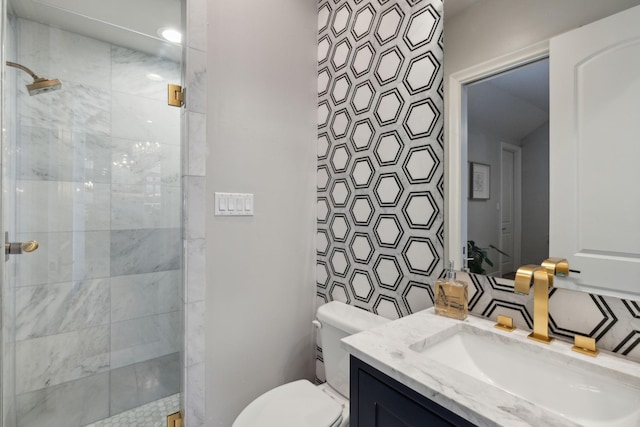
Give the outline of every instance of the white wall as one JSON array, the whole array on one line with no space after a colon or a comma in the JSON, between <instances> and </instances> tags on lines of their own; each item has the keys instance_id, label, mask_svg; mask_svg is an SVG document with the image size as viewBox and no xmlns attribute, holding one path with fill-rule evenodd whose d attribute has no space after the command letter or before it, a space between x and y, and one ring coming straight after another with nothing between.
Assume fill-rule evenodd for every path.
<instances>
[{"instance_id":1,"label":"white wall","mask_svg":"<svg viewBox=\"0 0 640 427\"><path fill-rule=\"evenodd\" d=\"M312 0L265 0L257 2L236 2L212 0L208 4L208 48L207 71L208 99L207 130L208 150L206 189L207 216L206 367L205 372L206 425L228 427L244 406L264 391L294 379L314 377L314 341L311 321L315 313L315 215L317 82L316 65L317 2ZM213 217L213 191L255 193L255 215L251 217Z\"/></svg>"},{"instance_id":2,"label":"white wall","mask_svg":"<svg viewBox=\"0 0 640 427\"><path fill-rule=\"evenodd\" d=\"M539 264L550 256L549 251L549 123L547 122L522 140L522 225L522 243L521 264Z\"/></svg>"}]
</instances>

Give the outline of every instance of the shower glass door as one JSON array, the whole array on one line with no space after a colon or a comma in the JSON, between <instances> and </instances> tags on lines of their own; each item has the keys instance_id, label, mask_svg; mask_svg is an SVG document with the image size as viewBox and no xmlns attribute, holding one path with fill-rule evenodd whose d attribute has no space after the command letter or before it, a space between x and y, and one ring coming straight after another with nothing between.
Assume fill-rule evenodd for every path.
<instances>
[{"instance_id":1,"label":"shower glass door","mask_svg":"<svg viewBox=\"0 0 640 427\"><path fill-rule=\"evenodd\" d=\"M180 378L182 257L180 108L167 106L167 83L181 84L181 43L162 40L162 29L180 30L182 7L180 0L95 1L59 0L3 0L4 53L3 65L2 118L2 225L10 251L3 263L1 351L2 426L22 427L103 425L100 420L121 416L121 425L151 426L178 409ZM135 410L144 405L153 405L150 410Z\"/></svg>"}]
</instances>

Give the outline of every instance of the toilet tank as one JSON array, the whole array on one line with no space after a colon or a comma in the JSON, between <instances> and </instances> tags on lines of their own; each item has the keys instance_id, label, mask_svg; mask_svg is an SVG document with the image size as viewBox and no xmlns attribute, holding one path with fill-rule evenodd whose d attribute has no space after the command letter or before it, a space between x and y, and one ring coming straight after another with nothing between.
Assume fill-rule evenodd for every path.
<instances>
[{"instance_id":1,"label":"toilet tank","mask_svg":"<svg viewBox=\"0 0 640 427\"><path fill-rule=\"evenodd\" d=\"M345 397L349 398L349 353L341 347L340 340L345 337L389 322L389 320L380 316L338 301L333 301L319 307L317 311L317 318L321 324L320 332L325 372L327 383Z\"/></svg>"}]
</instances>

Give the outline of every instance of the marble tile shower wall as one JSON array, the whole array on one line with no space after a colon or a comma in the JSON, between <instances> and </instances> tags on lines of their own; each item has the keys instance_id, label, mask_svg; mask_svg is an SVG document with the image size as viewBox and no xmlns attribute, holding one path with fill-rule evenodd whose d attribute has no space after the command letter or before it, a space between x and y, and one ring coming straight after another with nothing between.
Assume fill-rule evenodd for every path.
<instances>
[{"instance_id":1,"label":"marble tile shower wall","mask_svg":"<svg viewBox=\"0 0 640 427\"><path fill-rule=\"evenodd\" d=\"M15 309L14 304L7 304L6 302L15 300L15 287L3 286L1 299L2 305L1 313L2 339L2 350L0 357L2 364L1 380L5 390L15 390ZM17 132L16 125L17 77L17 73L6 72L4 84L2 121L5 133L2 145L2 159L8 159L15 153L16 136ZM4 34L4 52L6 60L16 57L16 19L6 19L7 27ZM15 393L2 393L2 401L3 415L0 420L3 426L12 426L10 421L15 419ZM8 162L4 160L2 164L2 178L4 186L15 180L15 162ZM4 262L0 267L3 277L15 277L15 263ZM3 209L2 220L5 225L15 223L15 209ZM6 192L2 191L2 206L15 206L15 192Z\"/></svg>"},{"instance_id":2,"label":"marble tile shower wall","mask_svg":"<svg viewBox=\"0 0 640 427\"><path fill-rule=\"evenodd\" d=\"M207 0L186 0L184 17L187 30L186 47L183 52L185 60L185 71L186 103L182 111L183 139L183 154L184 212L183 226L184 234L184 278L185 288L183 303L184 324L183 343L183 371L180 384L181 402L184 424L190 427L201 427L205 425L205 314L206 280L205 187L207 147L206 143L207 81L206 63L207 47Z\"/></svg>"},{"instance_id":3,"label":"marble tile shower wall","mask_svg":"<svg viewBox=\"0 0 640 427\"><path fill-rule=\"evenodd\" d=\"M17 426L54 425L58 415L65 426L86 424L179 391L181 308L181 241L180 110L166 106L166 83L180 81L180 64L25 20L17 20L17 60L42 75L61 79L64 90L31 98L21 84L18 93L17 212L15 241L39 240L41 247L29 256L16 257L16 362Z\"/></svg>"}]
</instances>

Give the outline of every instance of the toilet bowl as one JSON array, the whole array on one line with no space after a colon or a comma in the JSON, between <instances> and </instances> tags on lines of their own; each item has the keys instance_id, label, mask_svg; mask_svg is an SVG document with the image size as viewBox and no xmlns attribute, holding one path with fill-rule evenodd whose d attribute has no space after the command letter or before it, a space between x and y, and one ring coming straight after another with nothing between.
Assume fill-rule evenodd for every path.
<instances>
[{"instance_id":1,"label":"toilet bowl","mask_svg":"<svg viewBox=\"0 0 640 427\"><path fill-rule=\"evenodd\" d=\"M268 391L257 398L243 410L233 423L233 427L347 427L349 423L349 354L340 347L340 340L347 336L385 323L389 320L355 307L334 300L318 308L317 316L319 323L327 382L317 386L306 380L300 380L285 384Z\"/></svg>"},{"instance_id":2,"label":"toilet bowl","mask_svg":"<svg viewBox=\"0 0 640 427\"><path fill-rule=\"evenodd\" d=\"M298 380L275 388L261 395L248 405L235 420L233 427L348 427L349 413L348 400L342 396L331 396L326 390L326 383L320 386L316 386L307 380Z\"/></svg>"}]
</instances>

